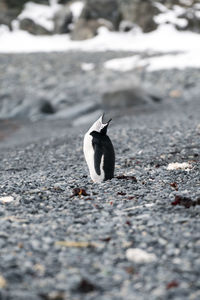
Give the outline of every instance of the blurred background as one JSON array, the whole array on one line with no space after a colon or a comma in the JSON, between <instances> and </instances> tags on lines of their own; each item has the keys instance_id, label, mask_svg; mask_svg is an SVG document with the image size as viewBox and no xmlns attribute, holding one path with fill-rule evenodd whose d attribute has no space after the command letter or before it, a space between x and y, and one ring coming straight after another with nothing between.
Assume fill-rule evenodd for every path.
<instances>
[{"instance_id":1,"label":"blurred background","mask_svg":"<svg viewBox=\"0 0 200 300\"><path fill-rule=\"evenodd\" d=\"M52 121L65 120L71 126L79 126L86 125L95 119L104 111L113 116L155 111L170 105L184 105L199 97L200 67L200 0L148 0L144 1L134 0L87 0L79 1L57 0L37 0L33 1L21 0L0 0L0 139L4 138L11 131L17 128L19 122L38 122L42 120Z\"/></svg>"}]
</instances>

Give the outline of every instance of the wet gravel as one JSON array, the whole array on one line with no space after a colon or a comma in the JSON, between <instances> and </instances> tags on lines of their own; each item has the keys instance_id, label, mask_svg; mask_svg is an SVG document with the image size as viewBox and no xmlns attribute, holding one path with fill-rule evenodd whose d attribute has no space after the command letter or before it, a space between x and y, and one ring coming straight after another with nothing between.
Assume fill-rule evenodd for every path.
<instances>
[{"instance_id":1,"label":"wet gravel","mask_svg":"<svg viewBox=\"0 0 200 300\"><path fill-rule=\"evenodd\" d=\"M67 299L185 299L197 300L200 296L199 291L200 261L199 257L200 247L199 233L200 229L199 219L200 209L199 205L186 208L180 205L172 205L177 194L195 201L200 197L199 163L200 159L200 116L199 98L183 104L178 103L153 112L146 112L114 119L109 131L116 153L116 176L130 176L123 179L116 178L100 184L91 183L82 152L82 141L85 128L72 127L64 120L53 123L44 121L27 125L23 131L16 131L13 136L1 143L0 190L0 299L18 300ZM142 261L130 254L131 248L138 248L153 256ZM190 166L190 170L167 170L168 163L187 162ZM34 135L37 131L37 139L31 141L30 137ZM46 137L40 134L45 127ZM22 134L30 138L20 140ZM80 188L79 192L74 192L74 188ZM4 199L9 196L10 203ZM88 195L84 196L84 190Z\"/></svg>"}]
</instances>

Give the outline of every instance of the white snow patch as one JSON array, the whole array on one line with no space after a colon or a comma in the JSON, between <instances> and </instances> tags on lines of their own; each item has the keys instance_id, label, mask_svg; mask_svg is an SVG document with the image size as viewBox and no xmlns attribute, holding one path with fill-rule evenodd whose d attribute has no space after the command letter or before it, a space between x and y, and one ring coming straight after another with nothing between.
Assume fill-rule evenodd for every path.
<instances>
[{"instance_id":1,"label":"white snow patch","mask_svg":"<svg viewBox=\"0 0 200 300\"><path fill-rule=\"evenodd\" d=\"M196 11L195 14L196 18L200 19L200 11Z\"/></svg>"},{"instance_id":2,"label":"white snow patch","mask_svg":"<svg viewBox=\"0 0 200 300\"><path fill-rule=\"evenodd\" d=\"M192 168L191 164L190 164L187 162L180 163L176 162L175 163L171 163L167 166L167 170L181 170L188 171Z\"/></svg>"},{"instance_id":3,"label":"white snow patch","mask_svg":"<svg viewBox=\"0 0 200 300\"><path fill-rule=\"evenodd\" d=\"M0 53L27 52L35 52L68 51L72 50L89 51L105 51L109 50L118 51L149 51L166 53L173 52L200 51L200 36L199 34L186 31L182 32L178 31L171 25L161 25L158 29L150 33L142 33L134 34L131 32L126 33L118 32L111 32L104 28L103 27L99 29L99 34L91 39L83 41L72 41L69 35L38 36L33 36L26 32L18 30L14 32L5 32L0 35Z\"/></svg>"},{"instance_id":4,"label":"white snow patch","mask_svg":"<svg viewBox=\"0 0 200 300\"><path fill-rule=\"evenodd\" d=\"M149 33L135 32L110 32L104 27L100 27L98 35L91 39L83 41L71 41L69 34L48 36L34 36L22 30L17 30L10 32L6 26L0 26L0 53L20 53L39 52L68 51L75 50L92 52L99 51L106 51L110 50L115 51L122 51L147 52L158 56L143 59L139 54L134 56L111 60L105 63L104 67L115 70L124 72L139 67L145 67L150 71L175 68L183 69L189 67L200 68L200 59L199 55L200 51L200 34L185 31L181 32L176 30L173 25L166 24L164 25L160 25L157 30ZM83 69L88 67L90 70L91 66L83 67Z\"/></svg>"},{"instance_id":5,"label":"white snow patch","mask_svg":"<svg viewBox=\"0 0 200 300\"><path fill-rule=\"evenodd\" d=\"M82 63L81 65L81 69L86 72L88 71L92 71L95 67L95 64L91 63Z\"/></svg>"},{"instance_id":6,"label":"white snow patch","mask_svg":"<svg viewBox=\"0 0 200 300\"><path fill-rule=\"evenodd\" d=\"M3 203L4 204L12 202L14 199L12 196L3 196L5 197L0 197L0 203Z\"/></svg>"},{"instance_id":7,"label":"white snow patch","mask_svg":"<svg viewBox=\"0 0 200 300\"><path fill-rule=\"evenodd\" d=\"M156 7L162 12L154 17L154 21L158 24L162 24L169 23L182 27L186 26L188 22L187 21L186 19L178 17L180 16L187 10L177 5L175 5L174 4L173 9L167 9L166 6L157 3Z\"/></svg>"},{"instance_id":8,"label":"white snow patch","mask_svg":"<svg viewBox=\"0 0 200 300\"><path fill-rule=\"evenodd\" d=\"M130 71L130 70L142 67L146 67L148 71L155 71L165 69L173 69L171 68L181 69L188 68L186 67L200 68L200 65L199 52L194 51L190 53L172 54L168 55L164 55L148 58L143 59L139 56L137 55L129 57L118 59L113 59L108 61L104 63L104 67L108 69L111 69L117 71L123 72Z\"/></svg>"},{"instance_id":9,"label":"white snow patch","mask_svg":"<svg viewBox=\"0 0 200 300\"><path fill-rule=\"evenodd\" d=\"M4 35L9 34L10 31L8 26L3 24L1 25L0 26L0 38L2 34L3 35L6 34Z\"/></svg>"},{"instance_id":10,"label":"white snow patch","mask_svg":"<svg viewBox=\"0 0 200 300\"><path fill-rule=\"evenodd\" d=\"M199 68L200 68L200 63L199 52L197 51L192 51L188 53L187 53L172 55L168 55L156 57L149 59L146 60L146 64L148 65L148 71L154 71L164 69L170 69L174 68L179 69L184 69L188 67Z\"/></svg>"},{"instance_id":11,"label":"white snow patch","mask_svg":"<svg viewBox=\"0 0 200 300\"><path fill-rule=\"evenodd\" d=\"M84 7L84 3L81 1L77 1L73 2L70 6L70 9L73 15L75 21L78 19L81 14Z\"/></svg>"},{"instance_id":12,"label":"white snow patch","mask_svg":"<svg viewBox=\"0 0 200 300\"><path fill-rule=\"evenodd\" d=\"M137 248L128 248L126 252L126 256L128 260L133 262L136 263L148 263L155 262L157 259L156 255L153 253L149 253L141 249Z\"/></svg>"},{"instance_id":13,"label":"white snow patch","mask_svg":"<svg viewBox=\"0 0 200 300\"><path fill-rule=\"evenodd\" d=\"M24 7L24 9L18 17L19 21L20 20L27 18L28 18L34 21L35 23L40 25L50 31L52 31L54 27L53 20L53 18L56 12L60 9L61 5L59 5L58 6L57 1L52 1L50 2L51 6L39 4L31 2L26 3Z\"/></svg>"},{"instance_id":14,"label":"white snow patch","mask_svg":"<svg viewBox=\"0 0 200 300\"><path fill-rule=\"evenodd\" d=\"M135 55L135 56L128 57L117 59L113 59L108 61L104 63L104 67L112 70L124 72L129 71L140 66L142 66L142 61L139 55Z\"/></svg>"}]
</instances>

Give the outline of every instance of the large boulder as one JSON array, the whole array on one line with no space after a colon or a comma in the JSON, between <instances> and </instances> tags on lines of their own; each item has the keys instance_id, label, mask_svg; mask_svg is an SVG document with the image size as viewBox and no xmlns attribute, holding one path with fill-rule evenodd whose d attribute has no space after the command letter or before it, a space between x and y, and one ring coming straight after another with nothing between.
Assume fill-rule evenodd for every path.
<instances>
[{"instance_id":1,"label":"large boulder","mask_svg":"<svg viewBox=\"0 0 200 300\"><path fill-rule=\"evenodd\" d=\"M159 11L154 2L150 0L141 1L139 0L86 0L85 5L81 14L80 18L74 28L74 31L72 35L72 39L82 40L83 39L92 37L96 35L98 26L99 19L103 19L110 22L114 30L118 30L119 28L124 31L130 30L132 28L136 25L140 27L144 32L148 32L152 31L156 29L158 25L154 22L154 16L159 13Z\"/></svg>"},{"instance_id":2,"label":"large boulder","mask_svg":"<svg viewBox=\"0 0 200 300\"><path fill-rule=\"evenodd\" d=\"M83 40L93 38L97 33L97 32L99 25L97 20L91 20L87 21L83 19L79 19L75 25L75 26L71 35L71 39L74 40Z\"/></svg>"},{"instance_id":3,"label":"large boulder","mask_svg":"<svg viewBox=\"0 0 200 300\"><path fill-rule=\"evenodd\" d=\"M108 28L109 30L118 29L120 21L121 20L119 11L118 0L86 0L85 4L80 17L75 24L73 31L71 35L72 40L81 40L88 39L94 37L97 33L99 27L104 26Z\"/></svg>"},{"instance_id":4,"label":"large boulder","mask_svg":"<svg viewBox=\"0 0 200 300\"><path fill-rule=\"evenodd\" d=\"M90 20L105 19L111 22L116 30L117 29L121 20L121 16L120 15L118 1L116 0L86 0L86 2L81 15L80 17L88 21Z\"/></svg>"},{"instance_id":5,"label":"large boulder","mask_svg":"<svg viewBox=\"0 0 200 300\"><path fill-rule=\"evenodd\" d=\"M149 93L149 92L136 81L129 80L129 81L119 79L121 80L117 80L111 84L108 85L105 89L102 95L102 106L104 110L127 109L132 107L136 107L146 105L152 105L153 103L161 101L161 97L159 96L154 92Z\"/></svg>"},{"instance_id":6,"label":"large boulder","mask_svg":"<svg viewBox=\"0 0 200 300\"><path fill-rule=\"evenodd\" d=\"M8 26L11 31L12 27L12 21L17 17L18 13L18 11L16 10L11 10L3 11L0 6L0 25L3 24Z\"/></svg>"},{"instance_id":7,"label":"large boulder","mask_svg":"<svg viewBox=\"0 0 200 300\"><path fill-rule=\"evenodd\" d=\"M136 24L144 31L142 32L149 32L154 30L158 27L154 20L154 16L159 13L159 11L154 2L150 0L141 1L139 0L119 0L119 7L122 20L127 21L131 23Z\"/></svg>"},{"instance_id":8,"label":"large boulder","mask_svg":"<svg viewBox=\"0 0 200 300\"><path fill-rule=\"evenodd\" d=\"M47 30L47 29L40 25L35 23L32 19L26 18L22 19L19 22L20 29L24 30L34 35L47 35L51 34L51 32Z\"/></svg>"}]
</instances>

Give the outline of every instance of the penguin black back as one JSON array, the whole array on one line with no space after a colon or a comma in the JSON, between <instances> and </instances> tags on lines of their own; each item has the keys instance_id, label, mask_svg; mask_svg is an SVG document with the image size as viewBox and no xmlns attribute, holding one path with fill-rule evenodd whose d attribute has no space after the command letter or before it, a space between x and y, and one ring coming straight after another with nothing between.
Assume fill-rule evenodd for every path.
<instances>
[{"instance_id":1,"label":"penguin black back","mask_svg":"<svg viewBox=\"0 0 200 300\"><path fill-rule=\"evenodd\" d=\"M101 175L101 172L103 171L104 173L104 180L106 180L110 179L114 177L115 154L114 149L112 143L110 139L106 134L107 130L107 126L100 131L101 132L93 131L89 134L93 137L92 140L92 144L94 151L94 164L95 170L98 175ZM102 170L101 171L101 167L102 165Z\"/></svg>"}]
</instances>

